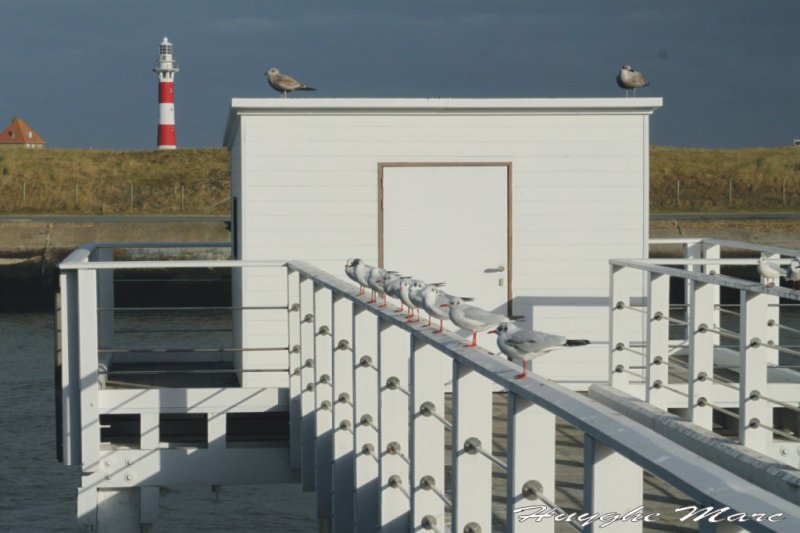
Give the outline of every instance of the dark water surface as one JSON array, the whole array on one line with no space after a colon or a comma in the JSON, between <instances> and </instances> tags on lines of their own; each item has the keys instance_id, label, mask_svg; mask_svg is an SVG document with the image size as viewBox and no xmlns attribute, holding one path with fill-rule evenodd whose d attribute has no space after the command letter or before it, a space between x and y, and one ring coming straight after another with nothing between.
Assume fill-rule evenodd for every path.
<instances>
[{"instance_id":1,"label":"dark water surface","mask_svg":"<svg viewBox=\"0 0 800 533\"><path fill-rule=\"evenodd\" d=\"M57 461L54 436L53 373L53 320L51 312L24 314L0 314L0 532L82 532L76 521L76 491L80 476L79 468L64 466ZM303 493L298 485L260 485L256 486L224 486L217 500L208 487L183 487L163 490L161 496L161 515L152 531L177 532L190 531L225 532L271 531L280 532L302 532L317 531L313 493Z\"/></svg>"}]
</instances>

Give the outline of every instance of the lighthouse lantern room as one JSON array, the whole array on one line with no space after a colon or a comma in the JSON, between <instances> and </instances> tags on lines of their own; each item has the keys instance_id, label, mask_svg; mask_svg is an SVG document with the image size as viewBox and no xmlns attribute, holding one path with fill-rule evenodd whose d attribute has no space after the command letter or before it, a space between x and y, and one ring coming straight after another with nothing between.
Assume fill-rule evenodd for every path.
<instances>
[{"instance_id":1,"label":"lighthouse lantern room","mask_svg":"<svg viewBox=\"0 0 800 533\"><path fill-rule=\"evenodd\" d=\"M165 36L159 47L159 55L153 70L158 74L159 84L159 117L157 143L158 149L176 149L174 102L174 74L180 70L173 56L172 45Z\"/></svg>"}]
</instances>

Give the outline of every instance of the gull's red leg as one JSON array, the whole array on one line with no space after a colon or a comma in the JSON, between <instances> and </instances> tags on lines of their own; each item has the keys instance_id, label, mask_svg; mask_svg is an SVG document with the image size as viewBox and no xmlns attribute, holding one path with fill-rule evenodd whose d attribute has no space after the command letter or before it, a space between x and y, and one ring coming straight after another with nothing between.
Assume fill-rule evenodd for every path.
<instances>
[{"instance_id":1,"label":"gull's red leg","mask_svg":"<svg viewBox=\"0 0 800 533\"><path fill-rule=\"evenodd\" d=\"M440 325L439 329L438 329L433 332L434 334L441 333L442 333L443 329L443 319L440 319Z\"/></svg>"},{"instance_id":2,"label":"gull's red leg","mask_svg":"<svg viewBox=\"0 0 800 533\"><path fill-rule=\"evenodd\" d=\"M477 343L477 331L473 331L473 336L472 343L467 345L467 347L476 347Z\"/></svg>"},{"instance_id":3,"label":"gull's red leg","mask_svg":"<svg viewBox=\"0 0 800 533\"><path fill-rule=\"evenodd\" d=\"M526 377L527 373L527 361L523 360L523 372L514 376L514 379L521 379Z\"/></svg>"}]
</instances>

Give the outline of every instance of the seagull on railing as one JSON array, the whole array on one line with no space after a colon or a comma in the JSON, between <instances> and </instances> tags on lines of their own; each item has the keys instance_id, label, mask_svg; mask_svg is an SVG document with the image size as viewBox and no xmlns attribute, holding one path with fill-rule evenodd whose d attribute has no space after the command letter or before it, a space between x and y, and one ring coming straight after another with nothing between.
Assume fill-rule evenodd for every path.
<instances>
[{"instance_id":1,"label":"seagull on railing","mask_svg":"<svg viewBox=\"0 0 800 533\"><path fill-rule=\"evenodd\" d=\"M377 294L383 294L384 288L382 287L383 279L383 275L385 274L385 270L379 267L371 267L366 280L368 285L372 290L372 295L368 303L375 303L377 300Z\"/></svg>"},{"instance_id":2,"label":"seagull on railing","mask_svg":"<svg viewBox=\"0 0 800 533\"><path fill-rule=\"evenodd\" d=\"M475 347L477 344L477 332L485 331L509 320L505 315L497 313L490 312L478 307L464 303L473 300L473 298L458 297L452 296L447 304L443 304L441 307L449 307L449 318L459 328L471 330L473 332L472 343L467 345L467 347Z\"/></svg>"},{"instance_id":3,"label":"seagull on railing","mask_svg":"<svg viewBox=\"0 0 800 533\"><path fill-rule=\"evenodd\" d=\"M797 290L800 283L800 257L795 257L791 262L788 268L787 275L788 280L792 281L794 290Z\"/></svg>"},{"instance_id":4,"label":"seagull on railing","mask_svg":"<svg viewBox=\"0 0 800 533\"><path fill-rule=\"evenodd\" d=\"M414 281L410 278L404 278L400 283L398 289L398 297L402 303L407 307L407 322L410 322L413 317L414 312L413 309L414 305L410 298L410 291Z\"/></svg>"},{"instance_id":5,"label":"seagull on railing","mask_svg":"<svg viewBox=\"0 0 800 533\"><path fill-rule=\"evenodd\" d=\"M422 307L429 315L428 325L431 325L431 317L439 318L440 324L439 329L432 332L436 334L443 332L443 319L449 318L449 310L444 310L443 307L449 307L449 302L450 296L439 288L445 283L435 283L433 284L428 284L421 290L422 303Z\"/></svg>"},{"instance_id":6,"label":"seagull on railing","mask_svg":"<svg viewBox=\"0 0 800 533\"><path fill-rule=\"evenodd\" d=\"M360 290L357 296L362 296L365 292L365 290L368 286L367 279L370 269L372 268L359 258L355 258L351 259L348 259L345 268L345 272L348 277L360 285Z\"/></svg>"},{"instance_id":7,"label":"seagull on railing","mask_svg":"<svg viewBox=\"0 0 800 533\"><path fill-rule=\"evenodd\" d=\"M398 272L394 271L386 271L382 277L381 284L383 288L383 303L379 307L383 308L388 306L387 299L387 294L395 298L399 298L398 289L402 279Z\"/></svg>"},{"instance_id":8,"label":"seagull on railing","mask_svg":"<svg viewBox=\"0 0 800 533\"><path fill-rule=\"evenodd\" d=\"M758 261L758 272L760 275L766 282L765 284L769 287L774 287L776 279L779 284L780 278L786 276L786 271L774 263L767 260L766 256L762 255Z\"/></svg>"},{"instance_id":9,"label":"seagull on railing","mask_svg":"<svg viewBox=\"0 0 800 533\"><path fill-rule=\"evenodd\" d=\"M581 346L591 343L587 340L568 339L562 336L524 329L511 322L504 322L488 333L498 335L497 342L498 348L511 360L522 361L523 372L515 375L513 379L521 379L527 376L527 362L537 357L559 348Z\"/></svg>"},{"instance_id":10,"label":"seagull on railing","mask_svg":"<svg viewBox=\"0 0 800 533\"><path fill-rule=\"evenodd\" d=\"M279 69L275 68L270 68L265 74L267 77L268 84L275 90L282 93L282 98L286 98L288 92L292 92L297 90L314 91L317 89L309 87L290 76L280 73Z\"/></svg>"},{"instance_id":11,"label":"seagull on railing","mask_svg":"<svg viewBox=\"0 0 800 533\"><path fill-rule=\"evenodd\" d=\"M428 284L421 280L412 280L412 284L409 290L409 297L416 310L416 319L413 319L412 322L420 322L420 309L424 307L423 302L423 291ZM429 317L428 325L430 325L430 315Z\"/></svg>"},{"instance_id":12,"label":"seagull on railing","mask_svg":"<svg viewBox=\"0 0 800 533\"><path fill-rule=\"evenodd\" d=\"M625 89L627 98L629 89L633 89L633 96L636 97L636 88L646 87L650 84L639 71L634 70L631 66L626 64L622 66L616 78L617 83L620 88Z\"/></svg>"}]
</instances>

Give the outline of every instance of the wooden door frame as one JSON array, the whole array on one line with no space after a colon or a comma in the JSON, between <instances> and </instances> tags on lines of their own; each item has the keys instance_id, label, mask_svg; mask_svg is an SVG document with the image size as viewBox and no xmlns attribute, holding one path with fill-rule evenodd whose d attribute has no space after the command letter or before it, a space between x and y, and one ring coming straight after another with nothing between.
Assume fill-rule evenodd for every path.
<instances>
[{"instance_id":1,"label":"wooden door frame","mask_svg":"<svg viewBox=\"0 0 800 533\"><path fill-rule=\"evenodd\" d=\"M378 264L382 269L384 265L384 168L430 168L453 167L506 167L507 201L507 218L506 222L507 232L507 256L506 260L507 278L507 314L512 317L513 281L513 266L512 211L513 190L512 185L512 162L383 162L378 164Z\"/></svg>"}]
</instances>

